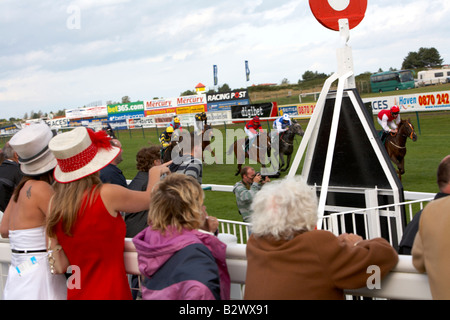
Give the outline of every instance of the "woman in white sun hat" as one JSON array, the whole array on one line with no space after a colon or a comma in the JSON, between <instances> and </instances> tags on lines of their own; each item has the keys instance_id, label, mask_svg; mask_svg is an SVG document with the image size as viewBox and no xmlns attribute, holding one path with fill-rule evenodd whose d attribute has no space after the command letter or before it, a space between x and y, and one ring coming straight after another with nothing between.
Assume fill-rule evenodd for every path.
<instances>
[{"instance_id":1,"label":"woman in white sun hat","mask_svg":"<svg viewBox=\"0 0 450 320\"><path fill-rule=\"evenodd\" d=\"M45 227L46 216L50 200L53 195L51 184L53 180L53 170L56 165L56 159L48 148L48 143L54 135L46 123L30 124L11 138L9 143L19 156L20 168L24 175L16 188L6 209L0 227L2 237L9 238L11 250L11 263L3 295L3 299L25 299L29 300L66 299L66 279L64 275L52 275L48 263L46 246Z\"/></svg>"},{"instance_id":2,"label":"woman in white sun hat","mask_svg":"<svg viewBox=\"0 0 450 320\"><path fill-rule=\"evenodd\" d=\"M149 173L149 180L147 191L134 191L115 184L102 184L99 175L99 170L108 165L120 152L120 148L111 146L109 137L102 131L94 132L90 129L80 127L56 136L49 142L49 147L57 159L57 165L54 172L56 182L54 186L55 194L52 200L47 225L47 232L50 237L55 237L63 249L72 267L75 283L68 287L67 298L88 300L93 299L131 299L131 292L126 275L123 256L126 228L125 223L119 212L136 212L148 209L150 205L150 193L154 185L159 181L162 174L170 172L166 164L152 167Z\"/></svg>"}]
</instances>

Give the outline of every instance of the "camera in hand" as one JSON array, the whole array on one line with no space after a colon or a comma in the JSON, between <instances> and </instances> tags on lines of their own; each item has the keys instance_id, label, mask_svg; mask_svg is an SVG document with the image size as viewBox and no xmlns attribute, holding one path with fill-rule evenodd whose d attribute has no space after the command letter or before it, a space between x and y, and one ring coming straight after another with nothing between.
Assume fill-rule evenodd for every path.
<instances>
[{"instance_id":1,"label":"camera in hand","mask_svg":"<svg viewBox=\"0 0 450 320\"><path fill-rule=\"evenodd\" d=\"M265 180L266 177L268 177L268 175L262 175L261 172L256 172L256 175L260 175L261 176L261 180Z\"/></svg>"}]
</instances>

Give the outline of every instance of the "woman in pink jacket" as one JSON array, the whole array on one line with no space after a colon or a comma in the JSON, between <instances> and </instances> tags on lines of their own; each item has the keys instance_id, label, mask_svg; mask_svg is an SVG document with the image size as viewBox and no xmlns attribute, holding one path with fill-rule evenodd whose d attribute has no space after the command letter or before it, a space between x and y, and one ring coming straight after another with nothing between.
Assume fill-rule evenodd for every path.
<instances>
[{"instance_id":1,"label":"woman in pink jacket","mask_svg":"<svg viewBox=\"0 0 450 320\"><path fill-rule=\"evenodd\" d=\"M215 219L207 216L203 203L203 191L200 184L193 177L182 174L172 173L156 185L152 193L152 203L149 210L148 221L149 226L132 239L138 254L138 263L141 274L145 276L142 286L142 298L148 300L228 300L230 296L230 280L226 263L226 245L218 239L211 233L200 229L206 224L208 219Z\"/></svg>"}]
</instances>

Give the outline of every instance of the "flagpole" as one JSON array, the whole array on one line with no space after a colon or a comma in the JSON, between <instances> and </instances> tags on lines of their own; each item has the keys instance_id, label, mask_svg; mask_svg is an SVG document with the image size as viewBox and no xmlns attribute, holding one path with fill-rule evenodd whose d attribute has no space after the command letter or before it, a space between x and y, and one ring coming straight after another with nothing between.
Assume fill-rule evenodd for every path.
<instances>
[{"instance_id":1,"label":"flagpole","mask_svg":"<svg viewBox=\"0 0 450 320\"><path fill-rule=\"evenodd\" d=\"M218 84L217 69L217 65L213 65L213 69L214 85L214 90L216 93L216 88Z\"/></svg>"},{"instance_id":2,"label":"flagpole","mask_svg":"<svg viewBox=\"0 0 450 320\"><path fill-rule=\"evenodd\" d=\"M249 96L249 102L250 100L250 96L248 88L248 83L250 79L250 71L248 65L248 60L245 60L245 67L246 79L246 83L247 93Z\"/></svg>"}]
</instances>

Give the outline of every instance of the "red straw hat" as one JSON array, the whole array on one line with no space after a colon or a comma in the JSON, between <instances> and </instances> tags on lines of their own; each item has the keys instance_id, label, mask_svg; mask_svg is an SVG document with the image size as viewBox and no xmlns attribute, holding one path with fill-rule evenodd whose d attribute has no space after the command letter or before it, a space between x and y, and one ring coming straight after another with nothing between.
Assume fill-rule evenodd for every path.
<instances>
[{"instance_id":1,"label":"red straw hat","mask_svg":"<svg viewBox=\"0 0 450 320\"><path fill-rule=\"evenodd\" d=\"M55 180L61 183L66 183L78 180L100 170L112 162L120 152L120 148L111 146L110 139L104 131L95 132L84 127L79 127L68 132L63 133L56 136L50 141L49 146L57 161L57 165L54 172Z\"/></svg>"}]
</instances>

